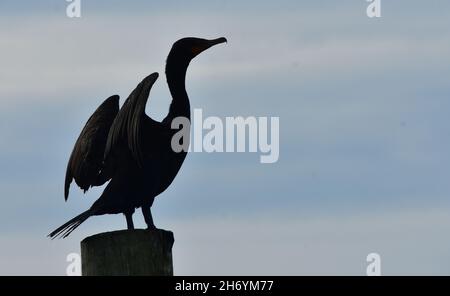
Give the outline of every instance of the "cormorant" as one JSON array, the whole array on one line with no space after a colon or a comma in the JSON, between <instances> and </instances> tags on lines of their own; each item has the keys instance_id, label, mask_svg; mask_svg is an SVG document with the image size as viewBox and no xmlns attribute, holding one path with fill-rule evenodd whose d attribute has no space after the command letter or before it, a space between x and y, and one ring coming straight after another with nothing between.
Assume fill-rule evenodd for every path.
<instances>
[{"instance_id":1,"label":"cormorant","mask_svg":"<svg viewBox=\"0 0 450 296\"><path fill-rule=\"evenodd\" d=\"M61 226L48 235L52 238L59 236L66 237L89 217L98 215L124 213L128 229L134 229L132 216L136 208L141 208L148 229L155 229L150 209L155 197L167 189L177 174L186 156L187 151L175 152L171 146L172 136L179 131L171 128L171 123L174 118L182 116L190 119L190 103L185 87L185 78L187 69L191 60L203 51L213 46L228 41L223 37L211 40L189 37L178 40L174 43L167 58L165 72L172 99L168 114L162 122L157 122L145 114L145 108L151 87L158 77L158 72L148 76L139 83L119 110L119 97L116 95L106 99L90 117L76 142L68 163L65 181L65 201L68 197L70 185L73 179L85 193L90 187L102 185L110 180L99 199L87 210Z\"/></svg>"}]
</instances>

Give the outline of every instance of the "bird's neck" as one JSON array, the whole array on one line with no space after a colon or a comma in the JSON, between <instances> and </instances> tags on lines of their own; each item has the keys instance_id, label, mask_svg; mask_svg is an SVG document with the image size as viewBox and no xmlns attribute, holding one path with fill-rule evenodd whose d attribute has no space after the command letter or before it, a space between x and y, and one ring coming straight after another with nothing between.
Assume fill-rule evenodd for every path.
<instances>
[{"instance_id":1,"label":"bird's neck","mask_svg":"<svg viewBox=\"0 0 450 296\"><path fill-rule=\"evenodd\" d=\"M185 84L186 73L189 63L177 63L173 61L169 58L166 65L166 73L167 81L170 91L172 97L172 101L169 110L168 118L169 117L172 119L176 117L181 116L186 117L190 119L190 105L188 96L186 91Z\"/></svg>"}]
</instances>

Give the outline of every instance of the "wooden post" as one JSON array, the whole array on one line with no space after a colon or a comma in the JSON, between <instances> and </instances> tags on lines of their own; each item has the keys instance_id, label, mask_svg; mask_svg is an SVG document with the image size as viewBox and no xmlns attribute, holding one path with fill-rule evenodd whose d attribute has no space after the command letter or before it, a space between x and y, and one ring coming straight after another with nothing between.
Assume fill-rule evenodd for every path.
<instances>
[{"instance_id":1,"label":"wooden post","mask_svg":"<svg viewBox=\"0 0 450 296\"><path fill-rule=\"evenodd\" d=\"M123 276L146 275L173 276L172 249L174 241L173 233L162 229L150 230L137 229L135 230L123 230L97 234L86 238L81 242L82 276L111 276L118 275Z\"/></svg>"}]
</instances>

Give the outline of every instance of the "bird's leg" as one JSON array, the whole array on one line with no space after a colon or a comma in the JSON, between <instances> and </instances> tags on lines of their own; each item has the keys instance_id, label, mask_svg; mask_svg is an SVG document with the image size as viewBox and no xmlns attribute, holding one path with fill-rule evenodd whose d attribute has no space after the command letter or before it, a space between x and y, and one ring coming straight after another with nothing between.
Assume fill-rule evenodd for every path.
<instances>
[{"instance_id":1,"label":"bird's leg","mask_svg":"<svg viewBox=\"0 0 450 296\"><path fill-rule=\"evenodd\" d=\"M146 222L148 230L149 229L156 229L156 228L154 224L151 212L151 206L142 206L142 213L144 217L145 222Z\"/></svg>"},{"instance_id":2,"label":"bird's leg","mask_svg":"<svg viewBox=\"0 0 450 296\"><path fill-rule=\"evenodd\" d=\"M128 230L132 230L134 229L134 225L132 217L133 213L134 212L128 212L124 214L126 218L127 224L127 226Z\"/></svg>"}]
</instances>

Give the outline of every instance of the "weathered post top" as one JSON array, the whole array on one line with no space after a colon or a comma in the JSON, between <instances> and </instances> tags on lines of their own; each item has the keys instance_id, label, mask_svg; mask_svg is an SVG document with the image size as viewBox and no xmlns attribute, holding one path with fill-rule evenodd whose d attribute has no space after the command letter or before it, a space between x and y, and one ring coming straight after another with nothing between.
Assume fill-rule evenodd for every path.
<instances>
[{"instance_id":1,"label":"weathered post top","mask_svg":"<svg viewBox=\"0 0 450 296\"><path fill-rule=\"evenodd\" d=\"M172 249L174 241L173 232L160 229L151 230L137 229L134 230L124 230L102 233L85 238L81 243L82 271L82 276L119 276L148 275L173 276Z\"/></svg>"}]
</instances>

